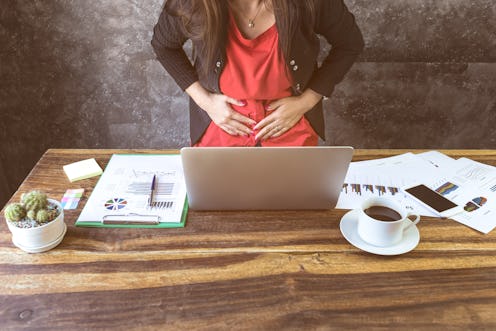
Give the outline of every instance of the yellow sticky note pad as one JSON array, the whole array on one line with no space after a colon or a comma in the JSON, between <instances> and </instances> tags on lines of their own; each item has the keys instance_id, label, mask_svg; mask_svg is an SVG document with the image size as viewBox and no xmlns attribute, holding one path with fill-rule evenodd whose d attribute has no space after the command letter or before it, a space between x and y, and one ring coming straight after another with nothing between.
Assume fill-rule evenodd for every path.
<instances>
[{"instance_id":1,"label":"yellow sticky note pad","mask_svg":"<svg viewBox=\"0 0 496 331\"><path fill-rule=\"evenodd\" d=\"M64 171L71 182L75 181L89 178L95 176L101 175L103 171L94 158L80 161L63 166Z\"/></svg>"}]
</instances>

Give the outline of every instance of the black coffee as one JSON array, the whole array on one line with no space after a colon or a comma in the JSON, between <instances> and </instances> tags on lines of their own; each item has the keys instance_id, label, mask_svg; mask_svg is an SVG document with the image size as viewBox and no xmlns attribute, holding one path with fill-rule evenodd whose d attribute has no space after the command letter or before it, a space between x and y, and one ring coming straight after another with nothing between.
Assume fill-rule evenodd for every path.
<instances>
[{"instance_id":1,"label":"black coffee","mask_svg":"<svg viewBox=\"0 0 496 331\"><path fill-rule=\"evenodd\" d=\"M381 221L396 221L401 219L401 215L396 211L390 208L382 206L372 206L364 210L364 211L368 216Z\"/></svg>"}]
</instances>

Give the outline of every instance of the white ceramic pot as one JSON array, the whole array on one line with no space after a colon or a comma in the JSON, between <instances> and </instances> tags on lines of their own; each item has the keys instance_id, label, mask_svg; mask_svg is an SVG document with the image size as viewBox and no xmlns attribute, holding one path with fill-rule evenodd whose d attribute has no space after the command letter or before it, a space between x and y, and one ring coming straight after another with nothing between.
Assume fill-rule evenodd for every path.
<instances>
[{"instance_id":1,"label":"white ceramic pot","mask_svg":"<svg viewBox=\"0 0 496 331\"><path fill-rule=\"evenodd\" d=\"M47 199L52 203L56 204L60 211L59 216L54 220L42 226L31 228L19 228L9 222L7 222L9 228L12 234L12 242L18 247L26 252L33 253L43 252L51 249L58 245L62 240L66 231L66 226L64 222L64 215L63 210L59 202L52 199Z\"/></svg>"}]
</instances>

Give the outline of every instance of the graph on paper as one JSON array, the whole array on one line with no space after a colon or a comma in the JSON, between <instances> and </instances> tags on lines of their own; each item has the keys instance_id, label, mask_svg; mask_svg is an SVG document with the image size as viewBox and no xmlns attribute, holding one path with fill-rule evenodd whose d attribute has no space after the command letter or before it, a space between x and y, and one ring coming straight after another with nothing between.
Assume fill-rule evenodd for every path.
<instances>
[{"instance_id":1,"label":"graph on paper","mask_svg":"<svg viewBox=\"0 0 496 331\"><path fill-rule=\"evenodd\" d=\"M401 192L401 188L419 182L420 180L429 181L433 178L438 175L438 167L410 153L380 160L364 161L350 164L341 192L336 208L351 209L357 208L365 199L372 197L392 197L409 210L415 210L423 215L430 216L436 215L418 203L408 198L405 194ZM422 174L423 178L419 178L417 174Z\"/></svg>"},{"instance_id":2,"label":"graph on paper","mask_svg":"<svg viewBox=\"0 0 496 331\"><path fill-rule=\"evenodd\" d=\"M401 189L406 186L422 183L461 206L464 211L451 218L456 221L484 233L488 233L496 227L496 167L474 161L466 158L454 159L436 151L431 151L424 153L416 154L408 153L388 158L357 162L351 162L336 208L351 209L358 208L363 200L375 196L384 196L394 198L407 209L415 211L424 216L438 216L406 196Z\"/></svg>"},{"instance_id":3,"label":"graph on paper","mask_svg":"<svg viewBox=\"0 0 496 331\"><path fill-rule=\"evenodd\" d=\"M125 219L139 220L141 216L147 221L151 216L163 223L181 223L186 199L186 191L180 155L133 155L117 154L112 156L101 178L87 202L77 222L82 223L94 222L110 217L118 217Z\"/></svg>"}]
</instances>

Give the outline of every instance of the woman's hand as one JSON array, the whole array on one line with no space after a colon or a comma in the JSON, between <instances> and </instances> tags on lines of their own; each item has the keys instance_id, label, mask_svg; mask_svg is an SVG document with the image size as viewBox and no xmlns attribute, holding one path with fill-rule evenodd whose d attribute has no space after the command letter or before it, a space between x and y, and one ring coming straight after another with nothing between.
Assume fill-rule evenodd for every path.
<instances>
[{"instance_id":1,"label":"woman's hand","mask_svg":"<svg viewBox=\"0 0 496 331\"><path fill-rule=\"evenodd\" d=\"M185 90L201 108L205 110L214 123L229 134L236 136L237 135L248 135L253 133L251 127L257 123L254 120L239 113L232 109L231 104L238 106L245 106L245 103L222 94L210 93L201 86L199 82L195 82Z\"/></svg>"},{"instance_id":2,"label":"woman's hand","mask_svg":"<svg viewBox=\"0 0 496 331\"><path fill-rule=\"evenodd\" d=\"M232 109L231 104L238 106L245 106L245 103L222 94L210 94L208 101L203 105L199 106L204 109L215 124L228 133L235 136L238 135L249 135L253 132L251 128L257 123L253 120Z\"/></svg>"},{"instance_id":3,"label":"woman's hand","mask_svg":"<svg viewBox=\"0 0 496 331\"><path fill-rule=\"evenodd\" d=\"M256 130L260 130L254 139L258 140L265 140L274 137L278 137L280 136L295 126L305 113L311 109L319 102L322 97L321 95L309 89L307 89L304 93L298 96L293 96L280 99L270 103L266 110L273 111L253 128Z\"/></svg>"}]
</instances>

